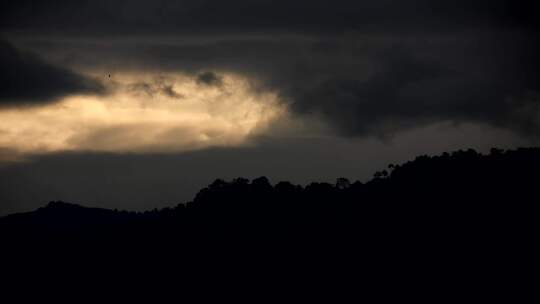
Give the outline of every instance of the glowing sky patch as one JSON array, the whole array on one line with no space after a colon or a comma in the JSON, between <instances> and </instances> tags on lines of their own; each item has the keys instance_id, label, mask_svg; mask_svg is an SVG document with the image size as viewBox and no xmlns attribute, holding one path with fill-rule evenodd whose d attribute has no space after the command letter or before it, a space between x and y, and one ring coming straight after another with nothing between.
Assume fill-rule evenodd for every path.
<instances>
[{"instance_id":1,"label":"glowing sky patch","mask_svg":"<svg viewBox=\"0 0 540 304\"><path fill-rule=\"evenodd\" d=\"M140 153L147 152L164 152L185 151L214 146L232 146L244 144L253 133L263 132L270 122L284 114L286 110L275 93L255 91L246 79L234 74L219 75L219 82L206 83L192 76L177 74L147 74L143 75L129 74L121 74L104 78L109 93L99 96L69 96L54 103L40 106L17 108L8 108L0 110L0 148L6 148L22 153L33 153L63 151L81 151L130 152Z\"/></svg>"}]
</instances>

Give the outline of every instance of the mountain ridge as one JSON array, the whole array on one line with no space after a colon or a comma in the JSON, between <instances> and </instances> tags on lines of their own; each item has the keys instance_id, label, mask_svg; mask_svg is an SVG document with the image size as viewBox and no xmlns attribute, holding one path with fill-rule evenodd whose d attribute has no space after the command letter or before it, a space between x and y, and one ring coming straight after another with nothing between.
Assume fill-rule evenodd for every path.
<instances>
[{"instance_id":1,"label":"mountain ridge","mask_svg":"<svg viewBox=\"0 0 540 304\"><path fill-rule=\"evenodd\" d=\"M336 192L369 187L377 187L378 184L405 183L410 186L422 182L433 184L433 177L440 176L441 173L456 174L463 173L466 181L470 181L465 175L474 171L489 169L490 174L502 174L497 170L517 172L523 174L529 174L539 168L540 158L540 148L519 148L515 150L505 150L493 148L489 154L481 154L472 149L455 151L450 153L446 152L435 156L421 155L400 165L389 164L387 168L375 173L373 178L365 183L358 181L352 182L345 178L338 178L335 184L314 182L305 186L295 185L286 181L281 181L272 186L266 177L262 176L251 181L245 178L240 177L228 182L218 178L212 183L198 192L192 201L185 202L172 207L142 211L129 211L90 206L85 206L70 202L60 201L51 201L44 206L32 211L9 214L1 217L0 219L35 212L67 211L110 212L133 215L142 215L186 207L205 199L204 197L211 189L215 190L221 187L250 186L256 190L273 189L277 191L287 191L291 192L315 190L318 188L327 190L331 192ZM463 163L472 166L465 170ZM512 169L511 166L519 166Z\"/></svg>"},{"instance_id":2,"label":"mountain ridge","mask_svg":"<svg viewBox=\"0 0 540 304\"><path fill-rule=\"evenodd\" d=\"M140 212L133 212L85 207L63 202L52 202L36 211L0 217L1 254L16 268L13 273L23 273L20 267L44 274L67 273L66 278L87 278L88 273L101 280L104 273L116 272L111 287L120 282L129 286L138 278L172 278L169 283L173 285L180 279L190 282L214 280L212 287L255 286L260 282L285 282L291 286L313 287L317 284L352 284L356 286L376 286L379 293L390 287L398 293L419 289L425 294L447 295L455 291L455 286L473 287L480 295L495 288L510 298L515 297L515 291L532 283L522 272L532 272L539 252L536 246L539 212L537 194L540 166L540 148L529 148L512 151L492 150L489 155L482 155L472 150L444 153L435 157L422 156L401 165L391 165L366 183L338 179L335 184L313 183L304 187L285 182L272 185L263 177L250 181L240 177L229 182L219 179L201 190L192 201L169 208ZM241 285L235 284L234 276L241 277Z\"/></svg>"}]
</instances>

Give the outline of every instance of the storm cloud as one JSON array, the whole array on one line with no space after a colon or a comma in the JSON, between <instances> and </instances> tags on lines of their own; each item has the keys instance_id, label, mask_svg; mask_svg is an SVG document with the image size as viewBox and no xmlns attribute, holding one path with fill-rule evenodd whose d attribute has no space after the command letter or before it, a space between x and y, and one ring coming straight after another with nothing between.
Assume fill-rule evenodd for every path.
<instances>
[{"instance_id":1,"label":"storm cloud","mask_svg":"<svg viewBox=\"0 0 540 304\"><path fill-rule=\"evenodd\" d=\"M99 82L85 77L62 67L55 66L44 61L37 56L17 49L6 42L0 40L0 64L2 71L0 74L0 106L14 106L40 104L49 102L66 95L73 94L80 94L99 93L103 91L103 88Z\"/></svg>"},{"instance_id":2,"label":"storm cloud","mask_svg":"<svg viewBox=\"0 0 540 304\"><path fill-rule=\"evenodd\" d=\"M299 116L316 115L330 123L341 134L349 136L388 136L412 127L443 121L486 123L533 136L540 132L539 79L539 23L533 14L534 2L496 1L416 1L403 2L387 1L212 1L124 1L111 3L102 1L70 1L44 5L30 11L24 2L4 6L3 26L7 32L32 32L45 33L39 41L21 41L47 54L58 63L84 69L115 68L175 70L193 73L201 83L219 84L219 78L208 70L243 73L262 86L277 90L293 112ZM67 54L77 54L76 60Z\"/></svg>"},{"instance_id":3,"label":"storm cloud","mask_svg":"<svg viewBox=\"0 0 540 304\"><path fill-rule=\"evenodd\" d=\"M518 27L537 28L539 23L536 17L534 1L489 0L463 0L445 1L415 0L404 1L382 0L332 0L291 1L279 0L234 0L228 1L206 0L187 0L181 1L165 0L151 1L139 0L117 1L96 0L92 1L22 1L2 3L1 7L2 26L11 29L41 29L46 31L110 34L119 35L137 32L201 33L207 31L235 32L274 31L332 32L351 29L363 31L417 30L426 31L433 30L437 31L476 27Z\"/></svg>"}]
</instances>

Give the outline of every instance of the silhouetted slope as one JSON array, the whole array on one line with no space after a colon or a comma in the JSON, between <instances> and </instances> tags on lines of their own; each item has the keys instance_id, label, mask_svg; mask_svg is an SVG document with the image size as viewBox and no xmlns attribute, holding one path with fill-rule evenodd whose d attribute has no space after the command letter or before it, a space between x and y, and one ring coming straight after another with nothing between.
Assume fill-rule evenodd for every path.
<instances>
[{"instance_id":1,"label":"silhouetted slope","mask_svg":"<svg viewBox=\"0 0 540 304\"><path fill-rule=\"evenodd\" d=\"M98 208L88 208L61 202L54 202L33 212L11 215L0 219L0 225L5 253L19 254L23 250L29 256L48 254L57 260L60 253L70 252L70 257L115 261L129 260L132 265L150 264L159 269L178 269L183 273L213 273L218 269L231 273L247 273L255 277L262 274L299 271L302 278L326 276L368 276L372 280L386 280L389 273L406 287L415 282L438 289L429 278L435 278L449 284L455 280L481 286L504 284L510 286L527 284L518 272L530 266L538 253L535 247L538 228L538 174L540 170L540 149L530 148L512 151L492 150L488 156L471 150L448 153L433 157L421 156L402 165L391 165L365 184L338 178L336 184L313 183L303 187L282 181L273 186L263 177L251 181L241 178L228 182L219 179L200 191L192 201L172 208L142 212L116 211Z\"/></svg>"},{"instance_id":2,"label":"silhouetted slope","mask_svg":"<svg viewBox=\"0 0 540 304\"><path fill-rule=\"evenodd\" d=\"M53 202L33 212L10 215L0 219L0 225L6 229L13 227L24 230L34 227L42 231L72 232L78 229L93 229L126 225L150 225L151 228L164 225L170 228L193 226L210 232L214 228L218 231L238 228L237 233L247 233L256 229L271 233L282 228L286 230L309 226L316 229L325 226L361 225L366 222L391 221L407 223L414 220L440 226L442 222L458 219L462 221L487 222L494 220L496 216L528 218L537 214L526 212L536 210L537 183L540 170L540 149L531 148L512 151L492 150L489 155L483 155L471 150L448 153L433 157L419 156L414 160L401 165L389 165L388 169L376 173L372 180L364 184L341 178L335 184L313 183L303 187L286 182L280 182L273 187L265 177L250 181L240 177L229 183L219 179L200 191L192 201L172 208L142 212L115 211L99 208L88 208L63 202Z\"/></svg>"}]
</instances>

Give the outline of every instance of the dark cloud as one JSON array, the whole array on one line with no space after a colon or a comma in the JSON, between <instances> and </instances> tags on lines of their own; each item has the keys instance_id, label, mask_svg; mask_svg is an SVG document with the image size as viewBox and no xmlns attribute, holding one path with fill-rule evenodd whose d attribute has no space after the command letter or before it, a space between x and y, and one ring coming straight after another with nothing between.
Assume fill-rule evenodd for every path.
<instances>
[{"instance_id":1,"label":"dark cloud","mask_svg":"<svg viewBox=\"0 0 540 304\"><path fill-rule=\"evenodd\" d=\"M271 1L267 0L201 1L84 1L34 2L20 1L2 4L2 28L18 38L18 33L33 33L41 38L30 45L55 61L83 69L101 67L180 71L192 73L202 84L219 84L219 76L211 72L198 74L202 71L232 71L244 74L266 88L275 89L298 116L316 114L330 122L341 134L355 136L390 135L408 128L444 120L459 122L481 122L535 136L540 133L538 106L540 62L537 55L540 51L538 34L539 26L534 1L486 0L431 1L425 0L399 1L382 0L354 1ZM161 87L160 92L174 96L173 87Z\"/></svg>"},{"instance_id":2,"label":"dark cloud","mask_svg":"<svg viewBox=\"0 0 540 304\"><path fill-rule=\"evenodd\" d=\"M212 72L204 72L197 75L197 83L200 84L212 86L220 86L222 83L222 78L218 75Z\"/></svg>"},{"instance_id":3,"label":"dark cloud","mask_svg":"<svg viewBox=\"0 0 540 304\"><path fill-rule=\"evenodd\" d=\"M103 45L70 44L62 43L60 50L53 45L41 49L43 53L58 54L67 49L71 53L76 53L83 63L81 69L101 66L105 69L112 64L146 69L190 72L201 84L219 84L219 76L211 72L200 74L201 70L231 71L243 74L267 89L277 90L295 113L301 116L316 114L330 122L340 133L352 136L387 136L408 128L444 120L459 122L480 122L509 128L515 131L537 136L540 131L537 95L540 91L540 60L536 54L540 52L539 38L519 31L504 32L484 30L470 33L459 32L447 35L418 34L401 36L392 34L363 35L351 34L333 37L321 36L279 36L200 41L190 39L147 41L143 38L132 41L109 41Z\"/></svg>"},{"instance_id":4,"label":"dark cloud","mask_svg":"<svg viewBox=\"0 0 540 304\"><path fill-rule=\"evenodd\" d=\"M136 94L140 94L141 93L150 96L150 97L157 93L157 89L152 86L154 85L144 82L137 82L128 85L128 90Z\"/></svg>"},{"instance_id":5,"label":"dark cloud","mask_svg":"<svg viewBox=\"0 0 540 304\"><path fill-rule=\"evenodd\" d=\"M46 103L64 95L82 93L98 93L104 90L98 82L77 74L67 69L49 64L35 55L18 50L6 42L0 40L0 66L2 70L0 74L0 106L9 106L28 105Z\"/></svg>"},{"instance_id":6,"label":"dark cloud","mask_svg":"<svg viewBox=\"0 0 540 304\"><path fill-rule=\"evenodd\" d=\"M164 94L169 97L179 99L184 97L183 95L175 91L172 85L163 85L161 89L163 93Z\"/></svg>"},{"instance_id":7,"label":"dark cloud","mask_svg":"<svg viewBox=\"0 0 540 304\"><path fill-rule=\"evenodd\" d=\"M515 39L509 39L499 46L505 51L493 51L490 41L485 41L471 50L465 41L452 42L451 49L445 49L446 45L437 45L433 48L410 44L381 47L377 49L377 55L372 57L372 72L366 77L360 69L347 72L343 69L323 73L309 68L303 81L307 86L300 84L292 86L289 91L294 101L291 106L297 113L307 113L316 112L331 121L339 130L350 135L366 135L375 134L384 135L409 127L447 120L458 122L475 121L505 127L533 135L540 135L540 95L539 70L529 70L529 66L539 66L540 60L531 57L523 62L525 54ZM530 116L526 117L520 114L524 108L528 108Z\"/></svg>"},{"instance_id":8,"label":"dark cloud","mask_svg":"<svg viewBox=\"0 0 540 304\"><path fill-rule=\"evenodd\" d=\"M301 1L279 0L234 0L228 1L212 0L208 1L194 0L180 1L168 0L150 1L146 0L118 1L95 0L91 1L22 1L5 1L0 7L0 18L2 27L13 29L44 28L60 32L114 34L113 35L137 32L166 32L170 33L187 32L224 31L256 31L263 30L302 31L333 31L346 29L372 31L377 30L431 29L444 30L456 28L486 26L522 27L537 28L539 23L536 17L534 1L490 0L465 0L443 1L421 0L398 1L388 0L319 0Z\"/></svg>"},{"instance_id":9,"label":"dark cloud","mask_svg":"<svg viewBox=\"0 0 540 304\"><path fill-rule=\"evenodd\" d=\"M128 85L128 90L136 94L143 94L149 97L153 97L157 94L163 94L169 97L179 99L183 98L185 96L175 90L171 82L165 78L161 77L162 78L157 78L152 81L146 82L138 82L132 83Z\"/></svg>"}]
</instances>

